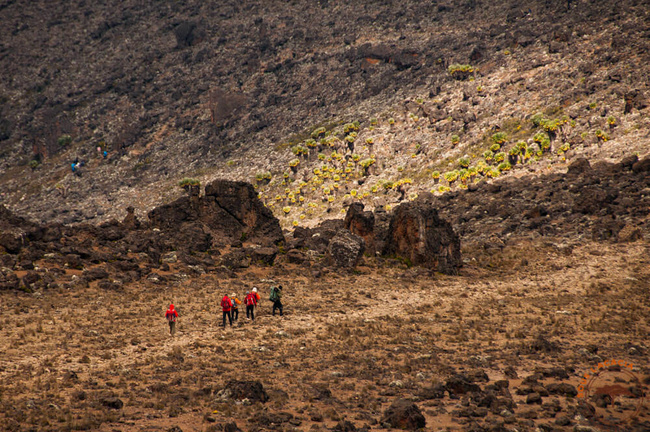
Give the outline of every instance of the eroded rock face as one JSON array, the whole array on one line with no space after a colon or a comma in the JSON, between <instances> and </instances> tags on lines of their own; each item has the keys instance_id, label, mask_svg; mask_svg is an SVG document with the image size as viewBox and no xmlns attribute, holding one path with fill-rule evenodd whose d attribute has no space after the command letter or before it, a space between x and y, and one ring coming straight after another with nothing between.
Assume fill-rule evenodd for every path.
<instances>
[{"instance_id":1,"label":"eroded rock face","mask_svg":"<svg viewBox=\"0 0 650 432\"><path fill-rule=\"evenodd\" d=\"M251 184L243 182L236 182L224 180L217 180L206 186L204 201L208 208L203 211L215 209L219 213L225 212L234 219L235 224L241 226L241 232L245 235L247 240L262 244L270 242L276 244L285 240L278 221L269 209L263 205ZM218 210L211 206L212 197L217 205ZM202 215L207 218L207 213ZM209 221L215 221L212 217Z\"/></svg>"},{"instance_id":2,"label":"eroded rock face","mask_svg":"<svg viewBox=\"0 0 650 432\"><path fill-rule=\"evenodd\" d=\"M267 246L285 241L279 223L270 210L262 204L252 186L247 183L222 180L217 180L206 186L204 197L188 196L152 210L148 215L152 225L166 232L178 248L184 248L189 241L188 249L204 251L209 247L208 243L218 246L240 241L246 241ZM182 236L177 235L182 231L186 233Z\"/></svg>"},{"instance_id":3,"label":"eroded rock face","mask_svg":"<svg viewBox=\"0 0 650 432\"><path fill-rule=\"evenodd\" d=\"M454 231L450 223L439 218L436 210L427 200L423 199L412 202L401 204L395 211L391 219L383 252L384 255L396 255L410 260L412 264L435 269L441 273L450 274L455 274L462 265L460 249L460 238Z\"/></svg>"},{"instance_id":4,"label":"eroded rock face","mask_svg":"<svg viewBox=\"0 0 650 432\"><path fill-rule=\"evenodd\" d=\"M357 202L350 205L344 220L344 228L364 239L366 250L372 254L374 254L375 250L374 234L375 228L375 217L374 213L367 211L363 211L365 205Z\"/></svg>"}]
</instances>

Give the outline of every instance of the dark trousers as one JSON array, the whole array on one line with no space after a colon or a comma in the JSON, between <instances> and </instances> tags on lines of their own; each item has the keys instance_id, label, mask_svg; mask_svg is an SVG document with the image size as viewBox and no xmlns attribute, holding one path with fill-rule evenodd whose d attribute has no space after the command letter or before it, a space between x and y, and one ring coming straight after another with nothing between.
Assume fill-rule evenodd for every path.
<instances>
[{"instance_id":1,"label":"dark trousers","mask_svg":"<svg viewBox=\"0 0 650 432\"><path fill-rule=\"evenodd\" d=\"M175 333L175 322L173 321L169 321L170 335L172 335L172 337Z\"/></svg>"},{"instance_id":2,"label":"dark trousers","mask_svg":"<svg viewBox=\"0 0 650 432\"><path fill-rule=\"evenodd\" d=\"M275 302L274 300L273 306L272 315L275 315L276 311L276 309L279 309L279 313L281 317L283 314L283 306L280 300L276 300Z\"/></svg>"},{"instance_id":3,"label":"dark trousers","mask_svg":"<svg viewBox=\"0 0 650 432\"><path fill-rule=\"evenodd\" d=\"M236 321L238 319L238 315L239 313L238 308L233 308L232 310L231 308L231 313L232 321Z\"/></svg>"},{"instance_id":4,"label":"dark trousers","mask_svg":"<svg viewBox=\"0 0 650 432\"><path fill-rule=\"evenodd\" d=\"M248 318L250 317L253 321L254 319L254 306L252 305L247 305L246 308L246 317Z\"/></svg>"},{"instance_id":5,"label":"dark trousers","mask_svg":"<svg viewBox=\"0 0 650 432\"><path fill-rule=\"evenodd\" d=\"M227 317L231 327L232 327L232 317L230 311L223 311L223 326L225 329L226 323L226 317Z\"/></svg>"}]
</instances>

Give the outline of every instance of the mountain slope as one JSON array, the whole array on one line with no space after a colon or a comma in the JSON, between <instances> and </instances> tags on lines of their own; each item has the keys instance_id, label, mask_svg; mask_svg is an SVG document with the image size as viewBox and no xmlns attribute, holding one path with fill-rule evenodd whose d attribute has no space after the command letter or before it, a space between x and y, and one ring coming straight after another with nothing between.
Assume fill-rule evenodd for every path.
<instances>
[{"instance_id":1,"label":"mountain slope","mask_svg":"<svg viewBox=\"0 0 650 432\"><path fill-rule=\"evenodd\" d=\"M327 126L328 134L344 139L343 124L359 121L356 152L363 160L374 156L377 163L365 185L370 189L379 182L413 179L412 192L437 188L430 173L452 171L460 157L467 155L474 166L490 144L489 137L498 130L508 133L508 147L523 139L531 144L538 129L529 120L539 111L550 120L566 119L553 151L568 142L574 155L585 155L593 161L649 152L646 102L648 47L648 2L569 2L498 2L369 2L361 6L342 2L235 2L212 5L201 2L121 2L119 9L110 4L5 1L1 7L2 127L1 156L3 201L17 212L40 220L74 222L122 217L130 204L139 215L182 192L174 185L185 175L207 180L220 177L252 181L257 173L271 172L276 182L266 192L268 202L282 193L281 201L291 201L280 181L294 155L288 150L320 126ZM543 155L544 162L527 165L528 170L564 169L564 160ZM316 162L303 160L293 180L308 182ZM448 72L453 64L469 64L477 70L464 79ZM86 162L81 179L72 176L69 165L76 157ZM356 173L341 189L336 202L358 186ZM404 198L398 193L376 203L368 196L365 204L392 204ZM105 161L95 149L99 146L109 152ZM359 147L369 138L376 142L372 148ZM283 224L290 226L295 218L288 215ZM325 208L312 212L318 221ZM306 201L323 201L315 195ZM273 210L282 217L281 205Z\"/></svg>"}]
</instances>

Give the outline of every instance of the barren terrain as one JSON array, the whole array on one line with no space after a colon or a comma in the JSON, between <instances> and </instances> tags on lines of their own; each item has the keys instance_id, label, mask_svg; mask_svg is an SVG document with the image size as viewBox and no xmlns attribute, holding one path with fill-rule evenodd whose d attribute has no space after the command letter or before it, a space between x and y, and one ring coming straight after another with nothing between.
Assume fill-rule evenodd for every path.
<instances>
[{"instance_id":1,"label":"barren terrain","mask_svg":"<svg viewBox=\"0 0 650 432\"><path fill-rule=\"evenodd\" d=\"M648 0L497 0L255 1L125 1L0 0L0 367L0 431L48 431L365 432L399 428L430 431L557 432L650 431L650 69L650 5ZM263 295L254 323L246 319L243 306L236 327L221 328L220 298L234 291L241 297L255 286ZM284 285L285 316L270 316L269 286ZM170 337L163 313L172 301L180 313L176 336ZM411 209L402 231L390 229L401 205Z\"/></svg>"},{"instance_id":2,"label":"barren terrain","mask_svg":"<svg viewBox=\"0 0 650 432\"><path fill-rule=\"evenodd\" d=\"M649 246L644 240L625 245L582 242L561 250L551 238L532 242L522 241L489 253L468 244L463 251L466 264L459 276L445 276L397 264L376 268L369 259L354 272L325 271L315 279L309 269L281 263L272 268L246 270L231 277L209 274L199 277L178 277L178 283L162 285L149 281L126 285L116 292L96 288L1 294L4 323L1 330L2 423L7 430L95 430L112 431L167 430L175 425L184 430L218 430L231 421L243 430L325 430L347 419L357 428L380 429L383 411L398 397L415 401L426 418L426 430L572 430L575 425L589 425L581 399L549 384L561 382L577 388L583 375L606 359L622 359L634 364L634 372L647 388L649 378L647 337L650 312L647 291L650 283ZM223 293L242 293L255 285L261 288L262 300L255 323L241 316L236 327L221 329L218 304ZM271 399L266 403L230 400L221 391L229 380L259 380ZM464 374L481 387L480 393L452 395L442 386L457 374ZM285 285L285 317L270 316L270 303L266 298L271 281ZM169 337L163 313L171 300L180 312L177 337ZM646 402L636 422L621 430L649 430L650 416ZM486 402L486 389L496 383L506 389ZM624 408L628 414L634 398L610 409L616 416ZM541 403L526 403L529 392L542 394ZM111 408L112 397L124 402L121 409ZM75 271L66 270L63 280L73 278ZM596 423L597 430L611 430Z\"/></svg>"}]
</instances>

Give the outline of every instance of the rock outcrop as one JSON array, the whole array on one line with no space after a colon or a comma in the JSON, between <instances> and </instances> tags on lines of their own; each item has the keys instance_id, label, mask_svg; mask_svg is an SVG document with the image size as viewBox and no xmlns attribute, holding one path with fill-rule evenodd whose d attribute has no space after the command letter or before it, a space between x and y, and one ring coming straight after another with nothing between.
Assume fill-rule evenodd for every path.
<instances>
[{"instance_id":1,"label":"rock outcrop","mask_svg":"<svg viewBox=\"0 0 650 432\"><path fill-rule=\"evenodd\" d=\"M364 239L366 251L373 255L376 252L374 239L375 237L375 216L373 212L367 211L363 211L364 205L361 203L356 202L351 204L349 207L343 224L345 229Z\"/></svg>"},{"instance_id":2,"label":"rock outcrop","mask_svg":"<svg viewBox=\"0 0 650 432\"><path fill-rule=\"evenodd\" d=\"M401 204L395 211L391 219L383 254L400 256L409 260L412 264L430 268L446 274L455 274L462 265L460 249L460 238L454 231L450 223L440 218L436 210L428 200L420 199L413 202Z\"/></svg>"},{"instance_id":3,"label":"rock outcrop","mask_svg":"<svg viewBox=\"0 0 650 432\"><path fill-rule=\"evenodd\" d=\"M242 241L268 246L285 241L278 221L267 207L263 205L252 186L248 183L217 180L205 186L205 196L187 196L152 210L148 216L153 227L161 229L169 238L176 248L204 251L212 247L218 247Z\"/></svg>"},{"instance_id":4,"label":"rock outcrop","mask_svg":"<svg viewBox=\"0 0 650 432\"><path fill-rule=\"evenodd\" d=\"M70 287L82 287L95 282L99 288L116 289L123 284L147 278L160 281L162 276L152 273L153 269L169 270L169 263L186 266L185 271L202 274L216 267L215 257L222 254L221 264L232 269L248 267L252 264L272 265L278 252L276 244L284 240L278 221L258 199L251 185L241 182L216 181L208 186L206 196L201 197L195 193L171 203L155 209L150 213L150 222L141 222L130 207L122 221L111 220L98 226L82 224L73 227L57 224L39 225L17 216L0 205L0 289L27 289L53 288L56 284L52 272L64 267L83 271L80 276L61 278ZM18 270L26 272L21 278L15 274ZM221 247L227 245L236 246L229 249ZM173 250L173 260L168 254Z\"/></svg>"}]
</instances>

